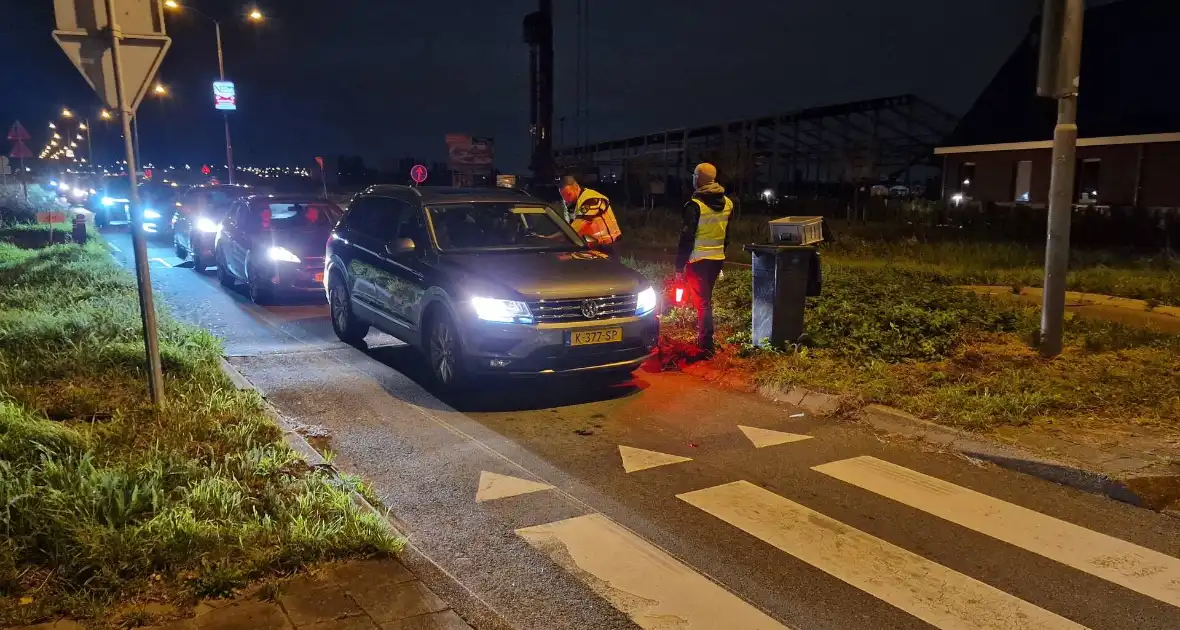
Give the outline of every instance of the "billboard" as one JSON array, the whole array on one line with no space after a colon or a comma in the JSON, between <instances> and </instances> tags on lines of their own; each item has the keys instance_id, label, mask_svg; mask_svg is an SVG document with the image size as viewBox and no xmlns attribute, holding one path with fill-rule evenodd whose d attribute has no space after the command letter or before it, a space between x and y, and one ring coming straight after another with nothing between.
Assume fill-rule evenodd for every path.
<instances>
[{"instance_id":1,"label":"billboard","mask_svg":"<svg viewBox=\"0 0 1180 630\"><path fill-rule=\"evenodd\" d=\"M493 166L493 139L486 137L473 137L463 134L452 134L445 135L449 159L448 166L450 170L469 173L491 173Z\"/></svg>"},{"instance_id":2,"label":"billboard","mask_svg":"<svg viewBox=\"0 0 1180 630\"><path fill-rule=\"evenodd\" d=\"M213 84L213 90L215 109L223 111L236 111L236 92L234 83L231 81L215 81Z\"/></svg>"}]
</instances>

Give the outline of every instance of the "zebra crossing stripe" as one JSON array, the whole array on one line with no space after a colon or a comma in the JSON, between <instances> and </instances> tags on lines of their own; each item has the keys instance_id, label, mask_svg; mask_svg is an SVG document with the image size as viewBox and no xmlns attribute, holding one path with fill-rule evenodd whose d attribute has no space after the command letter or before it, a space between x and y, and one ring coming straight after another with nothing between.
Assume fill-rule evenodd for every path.
<instances>
[{"instance_id":1,"label":"zebra crossing stripe","mask_svg":"<svg viewBox=\"0 0 1180 630\"><path fill-rule=\"evenodd\" d=\"M655 630L682 628L762 630L790 630L665 552L601 514L592 514L515 530L517 534L628 616L641 628Z\"/></svg>"},{"instance_id":2,"label":"zebra crossing stripe","mask_svg":"<svg viewBox=\"0 0 1180 630\"><path fill-rule=\"evenodd\" d=\"M805 562L937 628L945 630L1079 630L1085 627L1000 590L868 534L748 482L740 481L677 495L680 499Z\"/></svg>"},{"instance_id":3,"label":"zebra crossing stripe","mask_svg":"<svg viewBox=\"0 0 1180 630\"><path fill-rule=\"evenodd\" d=\"M1155 551L1018 506L873 457L862 456L813 467L816 471L972 530L1172 605L1180 607L1180 560Z\"/></svg>"}]
</instances>

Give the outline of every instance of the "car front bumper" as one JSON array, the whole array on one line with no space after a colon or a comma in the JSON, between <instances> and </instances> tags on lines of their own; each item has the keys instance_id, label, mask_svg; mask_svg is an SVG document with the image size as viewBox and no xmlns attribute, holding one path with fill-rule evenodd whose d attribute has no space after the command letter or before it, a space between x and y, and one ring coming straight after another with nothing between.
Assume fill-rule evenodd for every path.
<instances>
[{"instance_id":1,"label":"car front bumper","mask_svg":"<svg viewBox=\"0 0 1180 630\"><path fill-rule=\"evenodd\" d=\"M656 352L659 338L659 322L655 313L641 316L567 323L505 324L482 321L472 315L467 318L462 332L467 370L475 374L496 374L518 376L635 369ZM619 341L574 347L571 343L573 333L605 330L620 328L622 333Z\"/></svg>"}]
</instances>

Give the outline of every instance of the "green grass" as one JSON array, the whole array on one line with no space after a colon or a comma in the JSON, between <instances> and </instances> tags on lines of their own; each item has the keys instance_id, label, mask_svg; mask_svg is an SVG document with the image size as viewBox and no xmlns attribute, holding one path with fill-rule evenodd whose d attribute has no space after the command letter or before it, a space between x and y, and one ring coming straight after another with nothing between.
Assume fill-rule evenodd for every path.
<instances>
[{"instance_id":1,"label":"green grass","mask_svg":"<svg viewBox=\"0 0 1180 630\"><path fill-rule=\"evenodd\" d=\"M219 343L209 334L180 324L165 314L160 317L160 345L165 377L165 404L157 412L147 403L139 317L134 280L117 267L101 243L25 249L0 242L0 506L0 625L27 623L60 615L104 621L114 605L147 600L189 601L198 597L227 595L251 580L330 558L395 552L400 545L377 518L359 509L340 482L312 470L281 442L279 429L266 416L256 394L237 391L218 368Z\"/></svg>"},{"instance_id":2,"label":"green grass","mask_svg":"<svg viewBox=\"0 0 1180 630\"><path fill-rule=\"evenodd\" d=\"M749 321L751 272L727 269L714 294L719 339L728 340L727 350L717 359L723 366L746 371L761 383L792 387L799 386L850 396L859 402L888 404L937 422L974 430L1008 425L1092 423L1145 424L1180 431L1180 337L1117 325L1070 318L1066 327L1066 352L1055 360L1044 359L1031 349L1039 323L1038 309L976 295L953 287L942 276L906 268L846 264L829 259L825 262L823 296L808 300L804 343L778 353L752 348ZM680 308L665 317L663 333L674 341L692 341L694 312ZM665 281L671 271L669 264L634 264L656 282Z\"/></svg>"},{"instance_id":3,"label":"green grass","mask_svg":"<svg viewBox=\"0 0 1180 630\"><path fill-rule=\"evenodd\" d=\"M835 241L823 244L823 256L829 261L864 267L885 267L934 276L951 284L986 284L1020 287L1040 287L1043 282L1044 248L1015 243L990 242L948 237L897 225L849 225L842 222L832 222ZM1072 253L1067 285L1069 290L1147 300L1155 304L1180 305L1180 260L1137 252L1094 251L1075 249ZM654 250L674 251L680 230L679 216L663 210L647 211L620 212L620 221L627 234L626 245L640 254ZM766 217L737 217L731 224L729 260L749 262L749 255L742 250L742 244L767 240Z\"/></svg>"}]
</instances>

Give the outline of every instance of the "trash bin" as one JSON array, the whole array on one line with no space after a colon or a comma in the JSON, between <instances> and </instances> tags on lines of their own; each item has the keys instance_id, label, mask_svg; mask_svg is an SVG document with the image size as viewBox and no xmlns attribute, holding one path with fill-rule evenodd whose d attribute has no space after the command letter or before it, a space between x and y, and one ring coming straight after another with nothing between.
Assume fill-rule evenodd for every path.
<instances>
[{"instance_id":1,"label":"trash bin","mask_svg":"<svg viewBox=\"0 0 1180 630\"><path fill-rule=\"evenodd\" d=\"M753 290L751 331L753 343L758 346L782 347L785 343L798 341L803 334L804 314L806 297L820 295L822 283L819 251L817 247L767 244L750 244L743 248L751 253L753 273Z\"/></svg>"}]
</instances>

